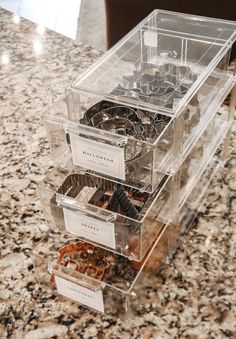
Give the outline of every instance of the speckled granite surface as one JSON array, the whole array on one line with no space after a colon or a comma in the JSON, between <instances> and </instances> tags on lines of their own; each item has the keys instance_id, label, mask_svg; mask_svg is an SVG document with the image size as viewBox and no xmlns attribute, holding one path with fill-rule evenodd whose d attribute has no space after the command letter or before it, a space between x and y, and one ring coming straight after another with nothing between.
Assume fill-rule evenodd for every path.
<instances>
[{"instance_id":1,"label":"speckled granite surface","mask_svg":"<svg viewBox=\"0 0 236 339\"><path fill-rule=\"evenodd\" d=\"M202 213L200 213L190 233L184 236L181 247L177 251L174 259L170 266L162 271L148 291L144 290L147 295L146 303L142 308L142 313L128 325L101 316L53 295L50 288L42 288L36 281L30 255L32 248L43 238L39 228L44 229L44 222L36 190L36 183L52 163L48 158L49 151L42 120L42 112L64 92L64 88L84 69L98 57L99 53L85 46L74 46L71 41L52 32L46 32L41 38L35 31L35 25L23 20L18 26L12 22L12 14L0 9L0 36L1 40L0 53L8 53L10 63L0 66L1 125L0 144L1 192L0 211L0 338L117 338L236 338L235 318L236 314L235 275L236 175L236 130L231 145L231 156L224 170L224 174L213 186ZM32 48L36 40L42 43L42 52L37 54ZM161 304L156 303L157 293L161 299Z\"/></svg>"}]
</instances>

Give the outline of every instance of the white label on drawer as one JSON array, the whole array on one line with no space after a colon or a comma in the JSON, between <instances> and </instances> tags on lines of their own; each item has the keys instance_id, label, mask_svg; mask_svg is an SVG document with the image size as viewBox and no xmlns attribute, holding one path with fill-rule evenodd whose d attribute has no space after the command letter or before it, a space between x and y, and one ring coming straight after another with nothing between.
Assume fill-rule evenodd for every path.
<instances>
[{"instance_id":1,"label":"white label on drawer","mask_svg":"<svg viewBox=\"0 0 236 339\"><path fill-rule=\"evenodd\" d=\"M78 213L65 208L63 208L65 224L67 231L72 233L78 236L80 236L103 245L110 247L114 249L116 248L115 237L115 231L114 224L109 222L101 221L95 219L91 217L86 216L78 212Z\"/></svg>"},{"instance_id":2,"label":"white label on drawer","mask_svg":"<svg viewBox=\"0 0 236 339\"><path fill-rule=\"evenodd\" d=\"M125 171L124 148L117 147L98 142L74 135L70 133L70 138L72 154L73 163L86 169L88 169L108 175L120 179L125 180Z\"/></svg>"},{"instance_id":3,"label":"white label on drawer","mask_svg":"<svg viewBox=\"0 0 236 339\"><path fill-rule=\"evenodd\" d=\"M58 293L68 298L85 305L103 313L104 313L104 308L103 295L101 290L95 291L89 289L78 285L65 279L55 275L55 280L57 287L57 289Z\"/></svg>"},{"instance_id":4,"label":"white label on drawer","mask_svg":"<svg viewBox=\"0 0 236 339\"><path fill-rule=\"evenodd\" d=\"M152 47L157 47L157 34L154 32L150 32L146 31L145 33L144 31L144 42L145 46Z\"/></svg>"}]
</instances>

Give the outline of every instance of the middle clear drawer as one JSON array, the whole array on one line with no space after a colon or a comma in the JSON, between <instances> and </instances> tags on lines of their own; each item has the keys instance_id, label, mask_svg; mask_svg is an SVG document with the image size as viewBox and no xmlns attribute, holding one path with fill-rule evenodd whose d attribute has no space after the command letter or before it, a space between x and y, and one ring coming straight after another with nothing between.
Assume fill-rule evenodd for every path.
<instances>
[{"instance_id":1,"label":"middle clear drawer","mask_svg":"<svg viewBox=\"0 0 236 339\"><path fill-rule=\"evenodd\" d=\"M164 176L156 190L151 194L146 192L142 192L135 189L100 178L93 176L87 173L69 171L60 167L56 167L43 179L39 185L39 193L46 221L51 229L67 232L87 241L95 244L138 261L142 260L163 224L162 221L158 222L158 215L167 201L170 203L175 195L171 194L173 182L169 176ZM174 212L174 207L172 204L172 209Z\"/></svg>"}]
</instances>

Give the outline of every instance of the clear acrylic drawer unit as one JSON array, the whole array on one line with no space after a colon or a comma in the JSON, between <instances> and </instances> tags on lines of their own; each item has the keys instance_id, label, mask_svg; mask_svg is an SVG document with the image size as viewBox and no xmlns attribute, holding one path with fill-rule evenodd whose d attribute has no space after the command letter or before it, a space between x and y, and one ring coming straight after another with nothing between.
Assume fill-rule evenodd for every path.
<instances>
[{"instance_id":1,"label":"clear acrylic drawer unit","mask_svg":"<svg viewBox=\"0 0 236 339\"><path fill-rule=\"evenodd\" d=\"M143 289L145 282L145 277L151 280L155 277L162 264L167 263L175 248L179 232L179 224L170 224L161 228L152 247L144 258L142 262L131 261L126 258L92 245L74 239L72 240L64 236L54 234L52 237L48 237L41 241L33 251L35 270L38 280L42 285L51 286L54 290L68 299L72 300L108 316L125 320L134 312Z\"/></svg>"},{"instance_id":2,"label":"clear acrylic drawer unit","mask_svg":"<svg viewBox=\"0 0 236 339\"><path fill-rule=\"evenodd\" d=\"M212 112L208 106L221 98L235 83L234 75L227 70L231 48L236 38L236 24L231 22L157 10L155 10L110 50L67 89L68 113L68 120L59 121L46 117L46 122L49 135L60 131L61 135L54 139L53 150L57 148L59 159L64 159L62 151L70 152L73 164L101 176L109 177L115 181L124 182L128 185L152 192L161 179L158 172L172 173L178 166L185 152L194 142L194 138L204 126L205 122ZM64 145L58 145L63 138Z\"/></svg>"},{"instance_id":3,"label":"clear acrylic drawer unit","mask_svg":"<svg viewBox=\"0 0 236 339\"><path fill-rule=\"evenodd\" d=\"M204 169L199 179L198 180L197 184L192 190L188 196L182 202L179 206L178 214L178 218L180 226L180 230L181 234L186 233L192 226L195 218L201 209L208 195L210 189L219 175L222 174L222 169L225 163L224 154L222 148L218 148L209 160L209 161L203 169Z\"/></svg>"},{"instance_id":4,"label":"clear acrylic drawer unit","mask_svg":"<svg viewBox=\"0 0 236 339\"><path fill-rule=\"evenodd\" d=\"M49 109L44 117L52 155L56 166L46 175L39 185L39 194L50 231L33 251L35 267L39 282L49 285L61 296L109 316L126 320L132 315L138 315L141 304L151 298L145 294L155 281L159 268L170 259L176 247L179 235L187 230L200 207L218 168L224 164L228 152L236 99L236 74L227 71L231 48L236 39L236 23L170 12L155 10L70 86L66 89L66 95ZM222 103L232 90L230 109L221 110Z\"/></svg>"}]
</instances>

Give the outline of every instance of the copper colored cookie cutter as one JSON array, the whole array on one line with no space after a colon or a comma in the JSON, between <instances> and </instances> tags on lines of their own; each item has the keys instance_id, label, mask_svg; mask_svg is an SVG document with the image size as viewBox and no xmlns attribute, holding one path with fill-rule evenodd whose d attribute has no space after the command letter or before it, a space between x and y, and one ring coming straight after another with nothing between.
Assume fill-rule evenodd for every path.
<instances>
[{"instance_id":1,"label":"copper colored cookie cutter","mask_svg":"<svg viewBox=\"0 0 236 339\"><path fill-rule=\"evenodd\" d=\"M113 255L108 251L92 245L87 243L79 242L73 242L65 245L59 249L57 260L57 264L62 265L68 268L73 270L84 274L97 279L103 281L107 280L111 275L111 271L115 264L115 259Z\"/></svg>"}]
</instances>

